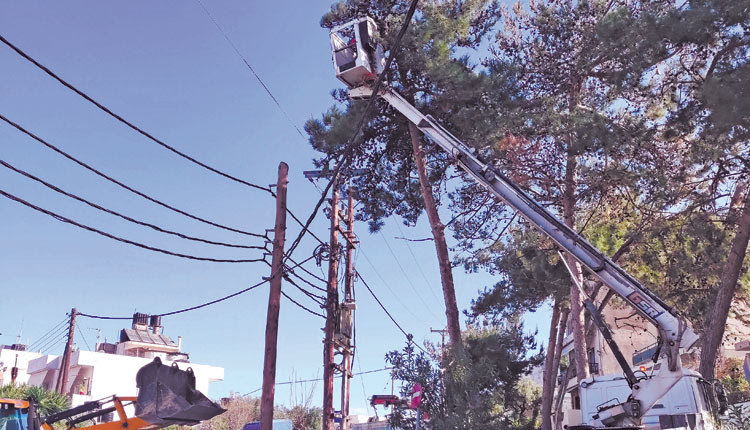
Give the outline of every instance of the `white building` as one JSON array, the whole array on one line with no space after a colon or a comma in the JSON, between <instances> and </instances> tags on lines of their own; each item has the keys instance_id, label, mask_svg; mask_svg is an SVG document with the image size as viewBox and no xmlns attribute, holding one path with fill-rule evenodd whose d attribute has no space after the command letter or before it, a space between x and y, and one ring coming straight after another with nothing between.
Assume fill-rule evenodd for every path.
<instances>
[{"instance_id":1,"label":"white building","mask_svg":"<svg viewBox=\"0 0 750 430\"><path fill-rule=\"evenodd\" d=\"M25 351L25 345L17 344L12 345L4 345L0 346L0 386L7 385L14 383L17 385L28 384L29 380L29 375L27 371L29 361L41 357L40 353ZM16 373L15 381L13 381L13 368L17 368Z\"/></svg>"},{"instance_id":2,"label":"white building","mask_svg":"<svg viewBox=\"0 0 750 430\"><path fill-rule=\"evenodd\" d=\"M137 371L158 356L165 365L171 366L174 362L182 369L193 368L197 389L208 396L209 383L224 380L224 369L220 367L190 363L187 354L181 351L181 337L175 342L169 337L161 333L160 317L151 317L150 324L148 315L138 313L134 315L132 327L121 331L119 343L98 343L95 351L74 350L71 354L68 379L63 391L72 397L72 406L114 395L123 396L137 396L136 377ZM17 384L26 383L51 389L55 389L63 357L56 355L42 355L38 353L1 349L0 354L0 361L12 365L17 354L19 360ZM7 375L1 383L7 384L11 381Z\"/></svg>"}]
</instances>

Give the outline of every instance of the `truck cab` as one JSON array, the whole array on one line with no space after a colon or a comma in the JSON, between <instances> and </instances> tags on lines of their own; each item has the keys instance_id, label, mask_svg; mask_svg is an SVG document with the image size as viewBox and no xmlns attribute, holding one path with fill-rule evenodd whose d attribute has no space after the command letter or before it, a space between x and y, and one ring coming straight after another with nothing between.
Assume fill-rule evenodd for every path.
<instances>
[{"instance_id":1,"label":"truck cab","mask_svg":"<svg viewBox=\"0 0 750 430\"><path fill-rule=\"evenodd\" d=\"M718 419L722 411L721 397L715 390L714 384L704 380L698 372L683 368L683 377L648 411L642 416L642 426L646 430L684 428L696 429L694 428L710 429L719 428ZM580 404L580 423L567 422L568 428L572 430L577 428L604 427L598 413L625 401L632 391L625 378L619 375L605 375L588 378L579 384ZM642 370L637 372L646 375Z\"/></svg>"},{"instance_id":2,"label":"truck cab","mask_svg":"<svg viewBox=\"0 0 750 430\"><path fill-rule=\"evenodd\" d=\"M11 399L0 399L0 430L29 430L29 402L21 400Z\"/></svg>"}]
</instances>

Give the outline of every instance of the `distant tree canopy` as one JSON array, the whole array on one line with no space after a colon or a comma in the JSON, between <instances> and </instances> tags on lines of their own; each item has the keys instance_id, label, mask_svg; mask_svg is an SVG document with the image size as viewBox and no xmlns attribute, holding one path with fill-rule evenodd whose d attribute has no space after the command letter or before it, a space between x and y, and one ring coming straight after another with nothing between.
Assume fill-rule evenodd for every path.
<instances>
[{"instance_id":1,"label":"distant tree canopy","mask_svg":"<svg viewBox=\"0 0 750 430\"><path fill-rule=\"evenodd\" d=\"M446 351L437 364L442 370L425 354L416 352L410 342L400 351L392 351L386 354L386 362L394 367L394 377L403 383L400 395L408 398L415 383L419 383L423 390L421 408L429 417L430 428L437 430L533 428L538 415L538 391L533 384L522 379L540 364L543 356L537 349L533 334L524 333L523 325L517 320L503 324L491 324L484 328L470 327L463 335L464 349ZM394 428L413 429L415 425L414 411L403 408L395 408L389 422Z\"/></svg>"}]
</instances>

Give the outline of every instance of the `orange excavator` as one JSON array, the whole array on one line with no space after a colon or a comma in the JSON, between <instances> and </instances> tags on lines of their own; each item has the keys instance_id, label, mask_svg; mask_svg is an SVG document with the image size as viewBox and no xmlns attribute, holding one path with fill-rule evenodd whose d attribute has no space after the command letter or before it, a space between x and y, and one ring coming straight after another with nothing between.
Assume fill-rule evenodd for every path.
<instances>
[{"instance_id":1,"label":"orange excavator","mask_svg":"<svg viewBox=\"0 0 750 430\"><path fill-rule=\"evenodd\" d=\"M191 368L180 370L175 363L171 366L164 365L158 357L154 361L141 368L136 375L136 382L138 389L138 397L112 396L91 402L63 411L40 417L33 402L13 399L0 399L0 430L53 430L52 424L63 422L69 430L86 421L93 421L93 425L76 428L89 430L144 429L155 429L175 424L193 426L226 411L195 388L195 377ZM115 420L97 423L93 420L114 413L118 416ZM135 412L130 418L124 408L133 404Z\"/></svg>"}]
</instances>

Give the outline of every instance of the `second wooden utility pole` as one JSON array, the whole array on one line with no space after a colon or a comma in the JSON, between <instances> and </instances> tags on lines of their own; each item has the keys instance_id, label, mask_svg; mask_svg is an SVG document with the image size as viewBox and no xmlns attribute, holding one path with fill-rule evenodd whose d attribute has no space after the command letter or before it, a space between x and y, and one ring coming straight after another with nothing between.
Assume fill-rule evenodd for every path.
<instances>
[{"instance_id":1,"label":"second wooden utility pole","mask_svg":"<svg viewBox=\"0 0 750 430\"><path fill-rule=\"evenodd\" d=\"M67 383L69 372L71 355L72 351L77 311L76 308L72 308L69 323L68 337L61 363L56 386L56 391L62 394L65 394L65 390Z\"/></svg>"},{"instance_id":2,"label":"second wooden utility pole","mask_svg":"<svg viewBox=\"0 0 750 430\"><path fill-rule=\"evenodd\" d=\"M337 320L338 296L338 271L339 255L338 251L339 209L339 197L338 184L334 181L330 215L331 223L329 253L329 264L326 309L326 315L324 349L323 359L324 367L323 379L324 381L322 430L333 430L333 418L334 413L333 404L334 369L334 338Z\"/></svg>"},{"instance_id":3,"label":"second wooden utility pole","mask_svg":"<svg viewBox=\"0 0 750 430\"><path fill-rule=\"evenodd\" d=\"M288 177L288 165L282 161L279 165L278 174L276 204L276 215L273 246L271 275L265 341L265 349L261 406L260 430L272 430L273 422L275 384L277 353L278 324L280 307L281 285L283 276L284 252L287 208L286 204Z\"/></svg>"},{"instance_id":4,"label":"second wooden utility pole","mask_svg":"<svg viewBox=\"0 0 750 430\"><path fill-rule=\"evenodd\" d=\"M354 207L352 191L348 191L348 208L346 216L347 229L345 236L347 241L346 254L346 268L344 294L344 300L341 311L341 332L345 331L343 327L345 324L351 329L353 320L353 313L355 308L354 293L354 280L355 274L353 264L353 259L355 247L355 238L353 230L354 222ZM353 349L352 331L347 329L347 335L341 337L344 341L342 348L343 361L341 399L341 430L349 430L349 405L351 373Z\"/></svg>"}]
</instances>

